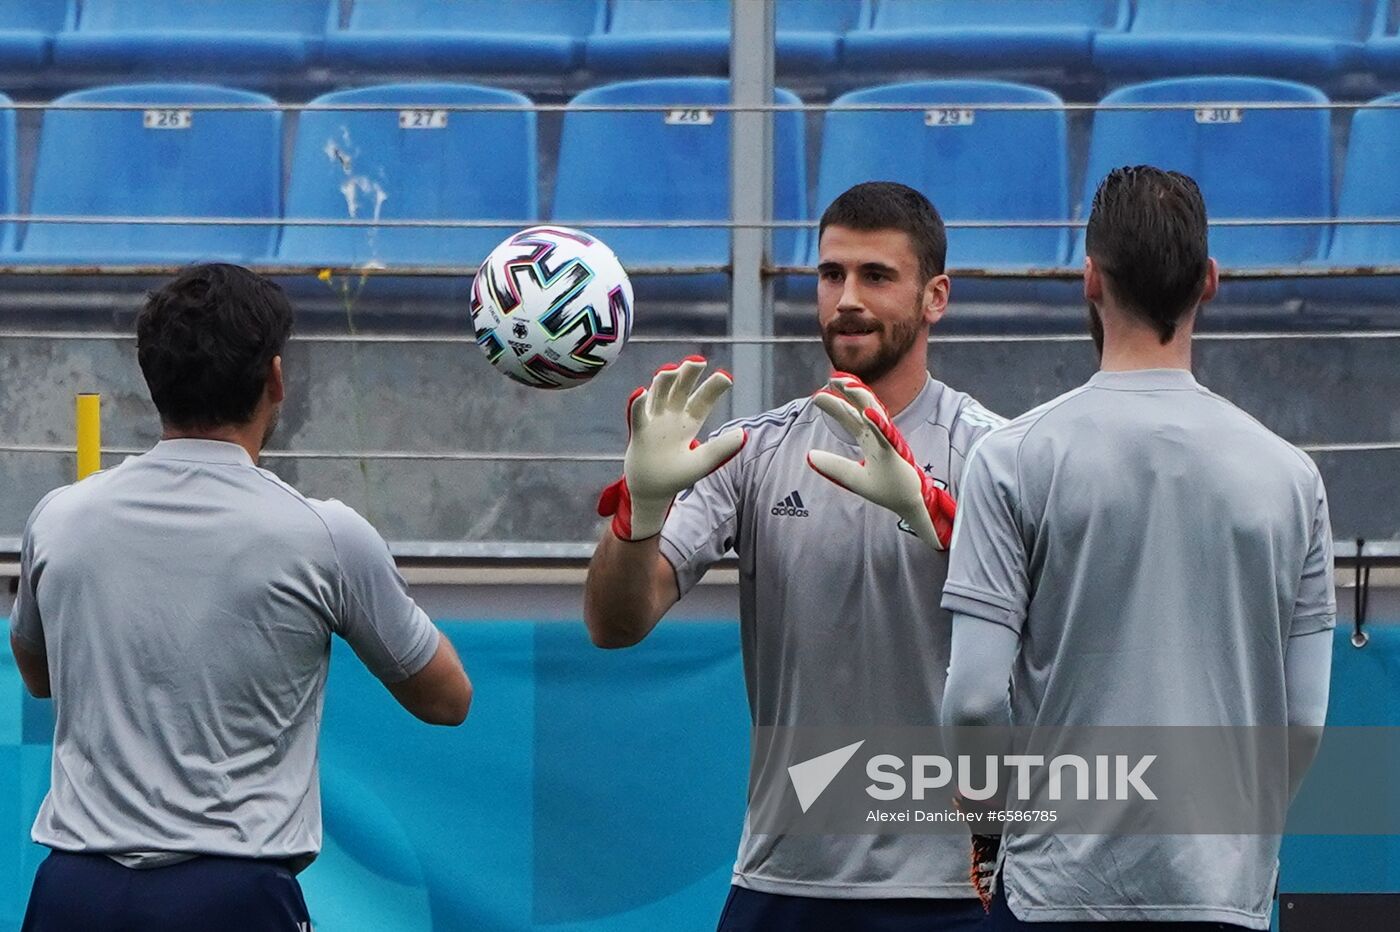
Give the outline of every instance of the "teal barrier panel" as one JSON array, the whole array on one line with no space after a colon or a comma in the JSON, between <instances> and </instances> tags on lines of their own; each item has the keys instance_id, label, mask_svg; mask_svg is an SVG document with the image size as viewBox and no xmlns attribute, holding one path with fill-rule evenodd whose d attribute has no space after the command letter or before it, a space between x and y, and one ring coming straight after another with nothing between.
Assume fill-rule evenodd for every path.
<instances>
[{"instance_id":1,"label":"teal barrier panel","mask_svg":"<svg viewBox=\"0 0 1400 932\"><path fill-rule=\"evenodd\" d=\"M48 851L29 842L30 828L49 783L52 719L49 702L31 699L24 689L7 644L0 652L0 929L17 929L22 919L33 874Z\"/></svg>"},{"instance_id":2,"label":"teal barrier panel","mask_svg":"<svg viewBox=\"0 0 1400 932\"><path fill-rule=\"evenodd\" d=\"M1285 838L1281 858L1280 890L1291 893L1400 892L1400 836L1301 836ZM1400 726L1400 625L1367 625L1369 640L1363 649L1351 645L1352 626L1340 624L1334 635L1333 665L1327 724L1339 726ZM1376 798L1389 797L1388 810L1394 812L1400 792L1400 780L1375 788ZM1355 805L1364 808L1376 799L1355 799Z\"/></svg>"},{"instance_id":3,"label":"teal barrier panel","mask_svg":"<svg viewBox=\"0 0 1400 932\"><path fill-rule=\"evenodd\" d=\"M301 876L316 927L323 932L421 932L540 930L559 932L687 932L713 929L725 895L742 822L748 762L747 720L737 628L732 622L664 622L645 643L625 651L600 651L590 646L580 623L443 622L478 690L470 718L459 730L426 727L403 711L339 641L333 650L321 747L325 840L322 856ZM30 824L47 787L52 723L49 704L26 698L8 651L0 649L0 930L18 928L34 870L46 852L28 841ZM1288 892L1383 892L1400 890L1400 838L1297 837L1285 839L1281 888ZM1400 725L1400 629L1376 625L1369 646L1359 651L1338 631L1329 724Z\"/></svg>"},{"instance_id":4,"label":"teal barrier panel","mask_svg":"<svg viewBox=\"0 0 1400 932\"><path fill-rule=\"evenodd\" d=\"M317 932L431 932L547 929L559 932L711 931L726 896L743 817L748 763L748 722L736 625L731 622L664 622L642 645L623 651L599 651L589 643L581 622L441 622L464 659L477 692L467 724L457 730L427 727L402 710L341 641L333 646L321 743L324 843L322 855L301 877ZM0 656L0 930L18 928L34 871L46 852L28 841L30 825L47 786L52 724L48 704L26 699L8 650Z\"/></svg>"}]
</instances>

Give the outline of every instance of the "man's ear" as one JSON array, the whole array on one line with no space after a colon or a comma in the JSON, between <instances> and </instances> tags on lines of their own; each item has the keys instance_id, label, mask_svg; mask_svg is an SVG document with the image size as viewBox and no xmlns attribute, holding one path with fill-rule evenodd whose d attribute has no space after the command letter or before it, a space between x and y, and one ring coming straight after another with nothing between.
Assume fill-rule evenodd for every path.
<instances>
[{"instance_id":1,"label":"man's ear","mask_svg":"<svg viewBox=\"0 0 1400 932\"><path fill-rule=\"evenodd\" d=\"M1087 303L1098 305L1102 303L1104 286L1102 272L1091 256L1085 256L1083 279L1084 297Z\"/></svg>"},{"instance_id":2,"label":"man's ear","mask_svg":"<svg viewBox=\"0 0 1400 932\"><path fill-rule=\"evenodd\" d=\"M944 273L931 277L924 287L922 297L922 315L924 322L930 325L936 324L945 314L949 300L951 284L949 276Z\"/></svg>"},{"instance_id":3,"label":"man's ear","mask_svg":"<svg viewBox=\"0 0 1400 932\"><path fill-rule=\"evenodd\" d=\"M282 357L278 355L272 359L269 369L266 391L270 402L274 404L281 404L285 397L285 388L282 367Z\"/></svg>"},{"instance_id":4,"label":"man's ear","mask_svg":"<svg viewBox=\"0 0 1400 932\"><path fill-rule=\"evenodd\" d=\"M1209 258L1203 289L1199 304L1205 304L1217 296L1219 285L1219 269L1215 258Z\"/></svg>"}]
</instances>

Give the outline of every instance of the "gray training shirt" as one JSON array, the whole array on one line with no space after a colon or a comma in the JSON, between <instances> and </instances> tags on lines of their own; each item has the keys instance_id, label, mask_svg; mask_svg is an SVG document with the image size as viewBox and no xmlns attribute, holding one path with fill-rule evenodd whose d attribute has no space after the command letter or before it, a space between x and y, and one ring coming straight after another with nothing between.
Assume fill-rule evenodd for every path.
<instances>
[{"instance_id":1,"label":"gray training shirt","mask_svg":"<svg viewBox=\"0 0 1400 932\"><path fill-rule=\"evenodd\" d=\"M806 397L756 417L726 425L746 427L749 441L733 459L678 498L666 521L659 545L684 593L731 548L739 555L742 650L752 721L757 726L937 725L950 650L952 616L938 607L947 559L901 528L897 516L824 479L806 464L808 451L819 448L857 459L863 454L849 435ZM734 884L764 892L833 898L970 897L966 840L952 835L751 835L746 828L735 869ZM894 419L926 473L954 494L965 454L978 436L1004 422L969 397L930 378L917 398ZM768 774L753 777L753 787L785 777Z\"/></svg>"},{"instance_id":2,"label":"gray training shirt","mask_svg":"<svg viewBox=\"0 0 1400 932\"><path fill-rule=\"evenodd\" d=\"M1286 724L1285 655L1288 638L1335 627L1331 534L1323 483L1311 459L1179 369L1097 373L1088 383L986 435L967 459L943 605L956 613L1004 625L1021 636L1010 684L1013 726L1282 726ZM1078 835L1014 834L1005 836L1003 874L1009 907L1022 921L1135 921L1220 922L1266 929L1277 870L1278 837L1263 835Z\"/></svg>"},{"instance_id":3,"label":"gray training shirt","mask_svg":"<svg viewBox=\"0 0 1400 932\"><path fill-rule=\"evenodd\" d=\"M345 638L372 672L387 684L404 679L427 665L439 643L435 627L409 597L383 540L363 518L339 502L310 500L252 462L241 446L217 441L180 439L160 442L150 452L47 495L32 513L22 541L20 586L11 621L12 636L33 652L47 652L56 717L51 784L31 836L51 849L109 854L130 866L154 865L199 854L311 861L322 845L317 745L332 633Z\"/></svg>"}]
</instances>

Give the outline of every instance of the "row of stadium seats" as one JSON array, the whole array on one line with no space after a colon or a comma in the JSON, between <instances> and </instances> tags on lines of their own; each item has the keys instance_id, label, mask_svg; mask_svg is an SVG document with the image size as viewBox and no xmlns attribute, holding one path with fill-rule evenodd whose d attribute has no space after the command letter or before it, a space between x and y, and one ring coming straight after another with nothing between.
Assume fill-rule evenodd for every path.
<instances>
[{"instance_id":1,"label":"row of stadium seats","mask_svg":"<svg viewBox=\"0 0 1400 932\"><path fill-rule=\"evenodd\" d=\"M730 0L353 0L344 21L339 0L0 0L0 68L35 68L50 62L62 68L99 70L208 68L248 72L301 70L314 63L342 68L408 72L565 73L581 67L605 74L725 73L729 56ZM841 65L856 71L1093 68L1112 75L1149 76L1218 72L1225 61L1233 71L1317 79L1358 69L1400 74L1400 42L1387 0L1021 0L778 0L776 58L779 69L792 73L820 73Z\"/></svg>"},{"instance_id":2,"label":"row of stadium seats","mask_svg":"<svg viewBox=\"0 0 1400 932\"><path fill-rule=\"evenodd\" d=\"M300 114L289 170L281 165L282 115L263 94L204 85L134 85L87 90L65 96L44 116L29 210L38 217L158 217L163 224L42 222L0 226L0 242L10 263L173 263L217 256L243 261L335 266L474 265L510 229L543 216L580 225L599 220L674 223L676 228L597 228L630 267L727 265L728 235L724 228L685 228L685 224L729 217L729 124L727 80L692 78L625 82L585 91L564 116L552 205L545 211L539 197L536 116L523 94L471 85L401 84L347 90L321 98ZM879 178L903 181L929 193L949 221L1068 221L1071 217L1066 113L1059 98L1045 89L992 81L939 81L877 86L838 98L824 118L814 211L809 211L803 113L793 108L775 114L775 218L804 221L852 183ZM1112 166L1145 162L1188 172L1200 181L1213 218L1327 218L1333 216L1331 111L1318 89L1271 78L1166 79L1119 89L1102 103L1166 109L1103 109L1095 114L1082 198ZM1400 264L1400 225L1217 227L1211 249L1226 267ZM1392 168L1400 143L1400 94L1355 112L1336 214L1345 217L1400 216L1400 176ZM1077 264L1082 250L1065 226L951 230L950 261L958 267L1047 267ZM784 265L812 264L816 244L808 229L784 228L774 233L774 257ZM9 110L0 140L5 213L15 213L14 111ZM501 221L488 228L323 225L325 221ZM187 225L168 217L262 218L264 225ZM799 98L780 89L776 103L796 107ZM655 108L617 111L581 110L615 106ZM1250 102L1301 107L1250 109Z\"/></svg>"}]
</instances>

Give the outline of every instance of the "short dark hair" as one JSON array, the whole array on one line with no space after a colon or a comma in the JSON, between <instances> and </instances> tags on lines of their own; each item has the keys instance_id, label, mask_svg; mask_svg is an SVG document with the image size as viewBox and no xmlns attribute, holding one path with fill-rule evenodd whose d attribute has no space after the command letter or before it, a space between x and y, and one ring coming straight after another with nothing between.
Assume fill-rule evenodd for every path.
<instances>
[{"instance_id":1,"label":"short dark hair","mask_svg":"<svg viewBox=\"0 0 1400 932\"><path fill-rule=\"evenodd\" d=\"M1086 232L1086 251L1109 281L1114 295L1126 309L1148 320L1157 330L1164 345L1171 340L1182 317L1198 305L1208 271L1207 217L1203 198L1195 180L1184 174L1148 166L1118 167L1105 178L1095 194Z\"/></svg>"},{"instance_id":2,"label":"short dark hair","mask_svg":"<svg viewBox=\"0 0 1400 932\"><path fill-rule=\"evenodd\" d=\"M862 231L893 229L906 233L919 260L920 272L925 282L944 271L947 248L946 230L941 216L927 197L913 188L896 182L875 181L857 184L839 195L825 210L820 220L819 239L828 226L835 225Z\"/></svg>"},{"instance_id":3,"label":"short dark hair","mask_svg":"<svg viewBox=\"0 0 1400 932\"><path fill-rule=\"evenodd\" d=\"M281 288L270 280L237 265L214 263L187 267L166 285L150 293L137 319L137 354L150 394L164 424L182 428L207 428L248 423L264 391L272 359L281 354L293 325L293 311Z\"/></svg>"}]
</instances>

